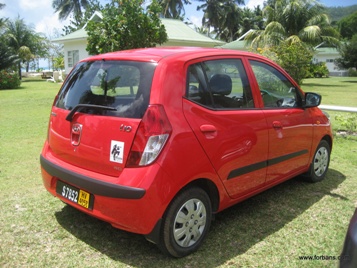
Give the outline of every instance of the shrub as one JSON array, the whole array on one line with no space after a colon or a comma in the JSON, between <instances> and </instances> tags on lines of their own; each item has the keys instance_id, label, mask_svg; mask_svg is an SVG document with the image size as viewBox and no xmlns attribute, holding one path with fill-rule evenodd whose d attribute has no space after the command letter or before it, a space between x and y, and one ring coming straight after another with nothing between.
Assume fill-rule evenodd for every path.
<instances>
[{"instance_id":1,"label":"shrub","mask_svg":"<svg viewBox=\"0 0 357 268\"><path fill-rule=\"evenodd\" d=\"M299 84L301 85L303 80L306 76L308 72L309 65L312 59L312 51L306 46L302 43L297 42L290 44L286 42L281 42L279 45L271 47L265 48L258 48L257 51L260 54L267 57L276 62L289 73L292 78Z\"/></svg>"},{"instance_id":2,"label":"shrub","mask_svg":"<svg viewBox=\"0 0 357 268\"><path fill-rule=\"evenodd\" d=\"M4 70L1 70L0 73L0 89L15 89L20 87L21 82L17 73L10 73Z\"/></svg>"},{"instance_id":3,"label":"shrub","mask_svg":"<svg viewBox=\"0 0 357 268\"><path fill-rule=\"evenodd\" d=\"M354 68L349 68L348 72L348 76L351 77L357 77L357 70Z\"/></svg>"},{"instance_id":4,"label":"shrub","mask_svg":"<svg viewBox=\"0 0 357 268\"><path fill-rule=\"evenodd\" d=\"M312 77L318 78L325 77L329 77L329 71L325 63L324 62L320 62L320 63L313 64L315 63L310 64L308 71L306 75L306 78L314 78Z\"/></svg>"},{"instance_id":5,"label":"shrub","mask_svg":"<svg viewBox=\"0 0 357 268\"><path fill-rule=\"evenodd\" d=\"M342 115L336 115L335 118L336 122L339 123L341 128L340 131L345 131L349 134L356 133L357 131L357 115L355 114L344 114Z\"/></svg>"}]
</instances>

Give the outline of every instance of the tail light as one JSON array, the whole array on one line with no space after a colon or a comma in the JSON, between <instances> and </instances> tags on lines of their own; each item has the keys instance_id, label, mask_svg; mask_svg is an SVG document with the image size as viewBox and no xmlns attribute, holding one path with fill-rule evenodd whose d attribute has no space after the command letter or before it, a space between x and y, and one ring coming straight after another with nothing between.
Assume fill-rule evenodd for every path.
<instances>
[{"instance_id":1,"label":"tail light","mask_svg":"<svg viewBox=\"0 0 357 268\"><path fill-rule=\"evenodd\" d=\"M139 126L130 152L128 158L127 162L126 167L130 167L145 166L150 164L154 162L159 155L167 141L172 131L171 125L167 117L163 106L159 105L150 105L147 110Z\"/></svg>"}]
</instances>

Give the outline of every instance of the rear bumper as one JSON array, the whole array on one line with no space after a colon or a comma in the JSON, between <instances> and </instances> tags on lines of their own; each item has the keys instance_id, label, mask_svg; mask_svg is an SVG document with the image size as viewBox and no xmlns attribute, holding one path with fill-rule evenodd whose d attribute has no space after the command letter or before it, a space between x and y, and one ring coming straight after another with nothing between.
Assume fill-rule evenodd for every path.
<instances>
[{"instance_id":1,"label":"rear bumper","mask_svg":"<svg viewBox=\"0 0 357 268\"><path fill-rule=\"evenodd\" d=\"M142 198L145 194L145 189L143 189L119 185L101 181L70 171L54 164L46 159L41 155L40 160L41 166L44 171L53 177L64 179L65 177L65 181L70 184L75 185L80 188L83 188L95 195L98 195L108 197L128 199L138 199Z\"/></svg>"},{"instance_id":2,"label":"rear bumper","mask_svg":"<svg viewBox=\"0 0 357 268\"><path fill-rule=\"evenodd\" d=\"M43 153L40 158L43 183L48 192L64 202L89 215L109 223L114 227L123 230L144 235L150 235L155 226L162 216L167 204L162 198L164 191L161 187L167 188L164 182L162 184L163 179L168 177L163 172L159 165L153 165L148 169L133 170L129 169L121 176L123 180L133 179L135 173L139 173L139 177L145 182L145 188L123 185L119 183L111 183L107 181L103 181L100 174L96 177L93 172L91 176L70 165L66 166L63 162L63 166L53 162L45 156ZM56 193L56 186L59 180L88 192L94 196L94 202L92 210L85 208L65 198L61 195ZM160 182L156 183L157 178ZM152 238L151 241L156 241Z\"/></svg>"}]
</instances>

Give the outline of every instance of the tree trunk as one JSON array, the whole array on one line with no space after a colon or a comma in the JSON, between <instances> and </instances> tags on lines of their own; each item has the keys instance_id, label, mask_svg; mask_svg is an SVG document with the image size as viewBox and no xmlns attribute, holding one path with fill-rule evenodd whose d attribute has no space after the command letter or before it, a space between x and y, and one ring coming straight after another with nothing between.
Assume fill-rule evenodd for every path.
<instances>
[{"instance_id":1,"label":"tree trunk","mask_svg":"<svg viewBox=\"0 0 357 268\"><path fill-rule=\"evenodd\" d=\"M21 64L19 61L18 66L18 71L19 79L22 80L22 73L21 68Z\"/></svg>"}]
</instances>

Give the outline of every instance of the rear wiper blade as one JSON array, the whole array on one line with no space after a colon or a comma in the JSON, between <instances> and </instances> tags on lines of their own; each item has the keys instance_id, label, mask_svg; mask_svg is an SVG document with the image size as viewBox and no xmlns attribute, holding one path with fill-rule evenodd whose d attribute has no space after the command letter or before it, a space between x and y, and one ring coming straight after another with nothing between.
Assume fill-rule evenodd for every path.
<instances>
[{"instance_id":1,"label":"rear wiper blade","mask_svg":"<svg viewBox=\"0 0 357 268\"><path fill-rule=\"evenodd\" d=\"M66 119L67 121L71 122L75 113L78 111L82 110L83 108L87 108L95 110L106 110L115 111L118 109L111 107L98 105L86 104L79 104L75 106L67 116Z\"/></svg>"}]
</instances>

